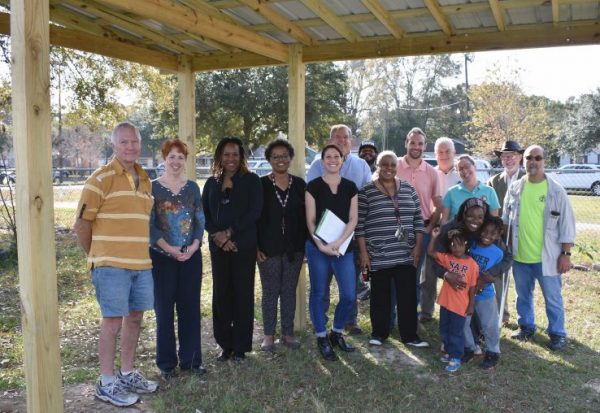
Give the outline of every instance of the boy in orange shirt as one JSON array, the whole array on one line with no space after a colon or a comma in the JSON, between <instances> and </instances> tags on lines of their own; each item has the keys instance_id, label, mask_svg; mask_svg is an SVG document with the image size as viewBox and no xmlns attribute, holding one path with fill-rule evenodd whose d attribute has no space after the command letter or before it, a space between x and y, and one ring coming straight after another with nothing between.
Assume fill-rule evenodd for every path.
<instances>
[{"instance_id":1,"label":"boy in orange shirt","mask_svg":"<svg viewBox=\"0 0 600 413\"><path fill-rule=\"evenodd\" d=\"M449 272L458 273L468 286L462 290L457 289L444 280L438 299L440 307L440 319L439 326L445 350L448 355L442 356L442 361L447 362L446 371L453 372L459 370L464 350L464 337L463 332L466 315L473 314L475 289L479 272L479 268L475 260L466 254L468 242L466 237L460 229L453 229L447 232L448 249L452 253L443 253L435 252L433 247L440 232L440 228L435 228L432 232L432 240L428 246L428 254Z\"/></svg>"}]
</instances>

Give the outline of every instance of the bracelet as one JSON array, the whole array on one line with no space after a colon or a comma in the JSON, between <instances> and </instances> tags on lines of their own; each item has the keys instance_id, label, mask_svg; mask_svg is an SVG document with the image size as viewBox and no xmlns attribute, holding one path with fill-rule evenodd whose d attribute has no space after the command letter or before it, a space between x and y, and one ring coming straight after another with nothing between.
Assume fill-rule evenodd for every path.
<instances>
[{"instance_id":1,"label":"bracelet","mask_svg":"<svg viewBox=\"0 0 600 413\"><path fill-rule=\"evenodd\" d=\"M568 251L562 250L561 253L561 255L570 256L572 255L570 251Z\"/></svg>"}]
</instances>

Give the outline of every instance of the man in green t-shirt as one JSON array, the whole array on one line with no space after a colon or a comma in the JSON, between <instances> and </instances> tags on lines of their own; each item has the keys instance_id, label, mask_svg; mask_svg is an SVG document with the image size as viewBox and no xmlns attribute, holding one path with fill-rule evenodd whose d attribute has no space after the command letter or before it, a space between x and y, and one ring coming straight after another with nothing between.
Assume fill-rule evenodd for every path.
<instances>
[{"instance_id":1,"label":"man in green t-shirt","mask_svg":"<svg viewBox=\"0 0 600 413\"><path fill-rule=\"evenodd\" d=\"M517 295L517 307L519 330L511 337L520 341L526 341L535 335L536 326L534 316L534 290L536 279L540 285L544 297L549 326L547 330L550 337L550 349L555 350L563 350L567 343L564 316L564 306L561 291L562 282L561 275L570 269L570 252L575 240L575 221L573 211L564 188L546 175L544 167L545 153L542 147L535 145L527 148L524 155L526 175L510 185L504 204L503 220L509 227L509 243L514 255L513 271Z\"/></svg>"}]
</instances>

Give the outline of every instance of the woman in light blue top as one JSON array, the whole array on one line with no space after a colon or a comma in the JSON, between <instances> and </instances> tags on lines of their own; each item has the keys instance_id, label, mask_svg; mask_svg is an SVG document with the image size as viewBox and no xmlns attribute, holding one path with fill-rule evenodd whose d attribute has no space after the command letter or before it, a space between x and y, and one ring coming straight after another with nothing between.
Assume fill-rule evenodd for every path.
<instances>
[{"instance_id":1,"label":"woman in light blue top","mask_svg":"<svg viewBox=\"0 0 600 413\"><path fill-rule=\"evenodd\" d=\"M165 380L175 376L177 364L184 371L188 371L199 376L207 371L202 366L200 331L200 295L202 272L202 261L199 249L205 224L200 192L198 185L185 177L185 164L188 153L187 147L184 142L177 139L164 141L162 152L165 162L165 174L152 183L152 193L155 201L150 220L150 253L153 264L153 271L157 336L156 362ZM177 353L174 323L174 309L177 308L179 349Z\"/></svg>"}]
</instances>

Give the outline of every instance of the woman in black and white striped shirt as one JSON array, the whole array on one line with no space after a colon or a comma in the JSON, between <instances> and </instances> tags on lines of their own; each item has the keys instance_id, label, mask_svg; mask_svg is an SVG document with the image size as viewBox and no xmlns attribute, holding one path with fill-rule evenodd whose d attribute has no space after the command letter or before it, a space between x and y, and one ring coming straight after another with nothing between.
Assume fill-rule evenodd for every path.
<instances>
[{"instance_id":1,"label":"woman in black and white striped shirt","mask_svg":"<svg viewBox=\"0 0 600 413\"><path fill-rule=\"evenodd\" d=\"M419 199L414 187L396 177L397 157L392 151L384 151L379 154L377 161L377 168L372 181L359 191L358 199L359 213L355 235L359 247L361 267L369 271L371 279L371 296L370 313L372 328L370 344L379 345L389 336L390 327L391 293L392 279L394 282L400 335L403 343L417 347L425 347L429 345L417 336L416 266L419 258L424 228Z\"/></svg>"}]
</instances>

